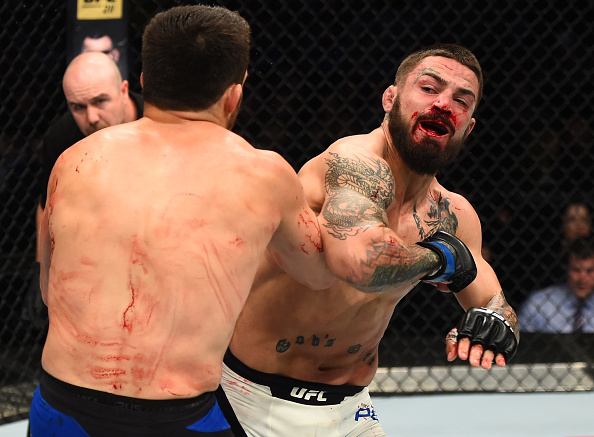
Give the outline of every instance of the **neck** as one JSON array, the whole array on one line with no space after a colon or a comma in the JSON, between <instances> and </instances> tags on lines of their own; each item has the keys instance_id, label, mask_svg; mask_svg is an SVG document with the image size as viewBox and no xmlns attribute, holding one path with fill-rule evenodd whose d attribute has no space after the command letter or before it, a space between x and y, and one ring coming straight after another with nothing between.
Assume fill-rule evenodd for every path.
<instances>
[{"instance_id":1,"label":"neck","mask_svg":"<svg viewBox=\"0 0 594 437\"><path fill-rule=\"evenodd\" d=\"M384 158L390 167L394 178L396 190L401 190L403 202L419 203L426 198L430 186L435 179L434 175L421 175L411 170L402 159L392 140L388 127L387 117L381 125L385 141L385 147Z\"/></svg>"},{"instance_id":2,"label":"neck","mask_svg":"<svg viewBox=\"0 0 594 437\"><path fill-rule=\"evenodd\" d=\"M139 118L138 109L135 104L131 97L128 94L125 104L125 122L129 122L137 120Z\"/></svg>"},{"instance_id":3,"label":"neck","mask_svg":"<svg viewBox=\"0 0 594 437\"><path fill-rule=\"evenodd\" d=\"M204 122L210 122L218 125L222 127L227 128L225 119L223 120L210 110L188 111L164 110L145 102L145 106L144 113L145 117L149 118L155 121L163 123L173 123Z\"/></svg>"}]
</instances>

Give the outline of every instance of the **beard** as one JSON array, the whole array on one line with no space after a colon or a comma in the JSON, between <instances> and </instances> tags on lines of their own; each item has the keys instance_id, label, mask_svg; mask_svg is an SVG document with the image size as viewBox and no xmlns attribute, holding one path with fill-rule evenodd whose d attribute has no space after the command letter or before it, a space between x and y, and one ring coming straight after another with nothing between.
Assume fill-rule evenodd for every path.
<instances>
[{"instance_id":1,"label":"beard","mask_svg":"<svg viewBox=\"0 0 594 437\"><path fill-rule=\"evenodd\" d=\"M406 165L414 172L423 175L435 175L453 162L458 155L465 144L466 134L460 139L450 139L442 151L441 146L437 141L430 137L426 137L420 142L413 141L411 128L407 124L404 118L400 112L400 99L397 97L389 114L388 128L393 144L395 148ZM431 115L419 115L413 121L412 126L414 126L421 120L438 120L451 127L451 132L454 132L453 125L447 116L442 113L436 113Z\"/></svg>"}]
</instances>

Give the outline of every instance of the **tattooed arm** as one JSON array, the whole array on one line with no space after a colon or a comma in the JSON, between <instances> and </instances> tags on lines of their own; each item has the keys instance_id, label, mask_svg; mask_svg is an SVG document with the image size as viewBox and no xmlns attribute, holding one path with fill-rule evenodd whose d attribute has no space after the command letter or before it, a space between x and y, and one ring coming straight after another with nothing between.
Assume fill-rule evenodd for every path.
<instances>
[{"instance_id":1,"label":"tattooed arm","mask_svg":"<svg viewBox=\"0 0 594 437\"><path fill-rule=\"evenodd\" d=\"M456 234L467 246L471 252L477 266L477 277L470 285L460 292L456 296L463 308L467 310L472 307L482 307L491 309L505 318L519 338L518 323L516 314L504 297L500 283L493 269L482 256L482 230L480 220L474 209L465 198L457 194L449 193L453 202L457 205L457 215L459 223Z\"/></svg>"},{"instance_id":2,"label":"tattooed arm","mask_svg":"<svg viewBox=\"0 0 594 437\"><path fill-rule=\"evenodd\" d=\"M439 259L434 252L415 245L405 245L402 241L388 226L386 211L394 199L394 180L389 167L384 160L376 156L368 156L360 154L327 152L322 156L323 164L318 160L318 165L324 165L324 200L320 208L319 220L327 263L335 275L362 291L370 293L390 291L402 286L414 284L422 278L438 269L440 265Z\"/></svg>"},{"instance_id":3,"label":"tattooed arm","mask_svg":"<svg viewBox=\"0 0 594 437\"><path fill-rule=\"evenodd\" d=\"M456 194L450 193L453 202L455 202L459 224L456 234L467 246L473 255L477 266L477 277L471 284L457 294L456 297L464 309L468 311L471 307L478 307L487 308L502 316L510 326L517 341L519 342L520 336L516 313L506 300L498 279L492 268L484 259L481 254L482 238L482 233L480 221L473 207L463 197ZM453 341L450 335L446 343L447 358L451 361L458 357L463 360L467 359L472 366L481 366L487 369L491 367L493 360L498 366L503 366L507 363L505 358L500 352L496 355L491 350L485 350L479 345L471 346L469 338L465 338L457 342ZM437 287L444 291L445 284Z\"/></svg>"}]
</instances>

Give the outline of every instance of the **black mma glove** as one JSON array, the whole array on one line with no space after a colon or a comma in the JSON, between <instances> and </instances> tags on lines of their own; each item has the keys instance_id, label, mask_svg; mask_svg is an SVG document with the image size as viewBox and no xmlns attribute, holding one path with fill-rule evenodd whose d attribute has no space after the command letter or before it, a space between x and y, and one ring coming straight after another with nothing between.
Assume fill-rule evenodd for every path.
<instances>
[{"instance_id":1,"label":"black mma glove","mask_svg":"<svg viewBox=\"0 0 594 437\"><path fill-rule=\"evenodd\" d=\"M444 231L437 231L436 233L421 242L416 243L419 245L432 250L438 254L441 260L442 265L438 272L432 275L425 276L422 280L432 282L439 283L447 281L452 281L448 286L450 290L457 293L473 282L477 275L477 270L475 262L472 255L466 245L458 238Z\"/></svg>"},{"instance_id":2,"label":"black mma glove","mask_svg":"<svg viewBox=\"0 0 594 437\"><path fill-rule=\"evenodd\" d=\"M504 317L490 309L473 307L469 309L461 321L458 327L458 341L462 338L469 338L472 345L480 344L484 350L492 350L495 354L500 353L505 357L507 363L514 355L517 349L518 342L510 325Z\"/></svg>"}]
</instances>

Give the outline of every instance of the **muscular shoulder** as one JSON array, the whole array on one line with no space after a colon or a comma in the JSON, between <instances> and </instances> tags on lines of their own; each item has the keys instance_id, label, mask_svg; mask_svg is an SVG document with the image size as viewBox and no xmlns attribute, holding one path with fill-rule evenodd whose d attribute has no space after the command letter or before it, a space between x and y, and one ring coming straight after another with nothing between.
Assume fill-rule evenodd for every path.
<instances>
[{"instance_id":1,"label":"muscular shoulder","mask_svg":"<svg viewBox=\"0 0 594 437\"><path fill-rule=\"evenodd\" d=\"M384 148L383 137L377 129L367 134L347 136L340 139L331 144L326 150L309 161L305 164L300 172L320 172L324 173L327 169L329 163L334 162L340 159L351 159L359 160L363 159L374 162L380 161L385 162L382 157L384 152Z\"/></svg>"},{"instance_id":2,"label":"muscular shoulder","mask_svg":"<svg viewBox=\"0 0 594 437\"><path fill-rule=\"evenodd\" d=\"M253 153L247 158L251 166L250 170L254 173L254 177L261 179L267 183L276 180L276 184L278 184L279 180L278 178L288 178L294 181L297 181L296 171L292 167L282 156L275 152L266 150L253 149Z\"/></svg>"},{"instance_id":3,"label":"muscular shoulder","mask_svg":"<svg viewBox=\"0 0 594 437\"><path fill-rule=\"evenodd\" d=\"M241 151L242 155L240 160L238 161L235 174L245 181L249 181L249 188L245 185L241 188L247 190L246 196L251 192L255 196L262 199L266 199L272 203L269 204L284 205L296 201L303 202L303 190L296 173L292 166L279 154L272 151L257 149L250 146Z\"/></svg>"},{"instance_id":4,"label":"muscular shoulder","mask_svg":"<svg viewBox=\"0 0 594 437\"><path fill-rule=\"evenodd\" d=\"M326 196L344 189L352 190L358 194L371 199L385 210L393 200L394 180L389 166L382 156L382 142L376 131L369 134L350 136L341 139L332 144L328 149L305 164L298 174L307 196L316 200L314 204L321 204Z\"/></svg>"}]
</instances>

